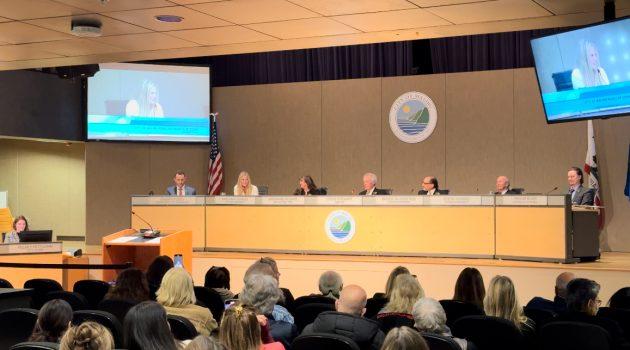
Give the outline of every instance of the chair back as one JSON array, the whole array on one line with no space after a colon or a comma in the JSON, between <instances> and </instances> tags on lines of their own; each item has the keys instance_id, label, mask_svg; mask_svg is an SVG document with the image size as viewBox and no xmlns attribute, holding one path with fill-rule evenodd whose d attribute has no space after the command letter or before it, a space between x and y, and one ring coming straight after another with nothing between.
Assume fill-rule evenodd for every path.
<instances>
[{"instance_id":1,"label":"chair back","mask_svg":"<svg viewBox=\"0 0 630 350\"><path fill-rule=\"evenodd\" d=\"M269 193L269 187L266 185L257 185L259 195L268 195Z\"/></svg>"},{"instance_id":2,"label":"chair back","mask_svg":"<svg viewBox=\"0 0 630 350\"><path fill-rule=\"evenodd\" d=\"M630 287L625 287L620 289L616 292L613 295L610 299L609 304L611 308L621 309L625 309L630 310Z\"/></svg>"},{"instance_id":3,"label":"chair back","mask_svg":"<svg viewBox=\"0 0 630 350\"><path fill-rule=\"evenodd\" d=\"M13 288L12 284L7 280L2 278L0 278L0 288Z\"/></svg>"},{"instance_id":4,"label":"chair back","mask_svg":"<svg viewBox=\"0 0 630 350\"><path fill-rule=\"evenodd\" d=\"M524 314L529 318L534 321L538 329L543 325L551 321L559 315L551 310L540 309L528 307L524 307Z\"/></svg>"},{"instance_id":5,"label":"chair back","mask_svg":"<svg viewBox=\"0 0 630 350\"><path fill-rule=\"evenodd\" d=\"M123 331L121 322L111 313L99 310L81 310L73 312L73 324L78 325L86 321L92 321L100 324L109 329L114 339L115 344L117 348L123 347Z\"/></svg>"},{"instance_id":6,"label":"chair back","mask_svg":"<svg viewBox=\"0 0 630 350\"><path fill-rule=\"evenodd\" d=\"M73 292L78 293L82 295L87 299L89 308L92 309L96 309L100 301L102 301L105 296L109 290L110 286L108 283L100 280L80 280L75 283L73 287Z\"/></svg>"},{"instance_id":7,"label":"chair back","mask_svg":"<svg viewBox=\"0 0 630 350\"><path fill-rule=\"evenodd\" d=\"M200 302L211 311L214 319L219 323L220 323L225 307L223 300L220 295L220 294L213 290L202 286L195 286L194 291L196 299Z\"/></svg>"},{"instance_id":8,"label":"chair back","mask_svg":"<svg viewBox=\"0 0 630 350\"><path fill-rule=\"evenodd\" d=\"M320 187L319 190L320 194L323 195L327 195L328 193L328 187Z\"/></svg>"},{"instance_id":9,"label":"chair back","mask_svg":"<svg viewBox=\"0 0 630 350\"><path fill-rule=\"evenodd\" d=\"M525 338L517 327L511 322L505 319L491 316L466 316L455 321L453 329L453 335L459 338L464 338L473 343L481 350L486 350L525 349Z\"/></svg>"},{"instance_id":10,"label":"chair back","mask_svg":"<svg viewBox=\"0 0 630 350\"><path fill-rule=\"evenodd\" d=\"M107 312L115 316L118 320L120 324L124 324L124 319L128 311L139 302L136 301L120 299L104 299L98 304L97 309L103 311Z\"/></svg>"},{"instance_id":11,"label":"chair back","mask_svg":"<svg viewBox=\"0 0 630 350\"><path fill-rule=\"evenodd\" d=\"M440 304L441 304L445 312L447 317L447 321L446 323L448 327L452 328L455 322L460 318L466 316L481 316L485 314L478 306L473 304L455 300L440 300Z\"/></svg>"},{"instance_id":12,"label":"chair back","mask_svg":"<svg viewBox=\"0 0 630 350\"><path fill-rule=\"evenodd\" d=\"M578 322L562 322L554 321L542 327L539 333L539 342L541 350L608 350L612 349L610 334L603 328L596 325Z\"/></svg>"},{"instance_id":13,"label":"chair back","mask_svg":"<svg viewBox=\"0 0 630 350\"><path fill-rule=\"evenodd\" d=\"M320 313L327 311L334 311L335 309L334 304L326 303L308 303L300 306L296 308L294 314L295 323L299 335L306 326L314 321Z\"/></svg>"},{"instance_id":14,"label":"chair back","mask_svg":"<svg viewBox=\"0 0 630 350\"><path fill-rule=\"evenodd\" d=\"M366 311L364 315L364 317L372 319L374 319L380 310L387 304L388 300L389 299L378 297L373 297L368 299L367 300L366 307Z\"/></svg>"},{"instance_id":15,"label":"chair back","mask_svg":"<svg viewBox=\"0 0 630 350\"><path fill-rule=\"evenodd\" d=\"M380 324L380 328L386 335L391 329L400 327L405 326L412 328L414 328L414 320L410 316L406 316L401 314L386 314L384 315L382 314L377 316L377 320Z\"/></svg>"},{"instance_id":16,"label":"chair back","mask_svg":"<svg viewBox=\"0 0 630 350\"><path fill-rule=\"evenodd\" d=\"M621 328L626 339L630 339L630 310L605 307L600 307L598 311L597 316L606 318L611 319L617 322Z\"/></svg>"},{"instance_id":17,"label":"chair back","mask_svg":"<svg viewBox=\"0 0 630 350\"><path fill-rule=\"evenodd\" d=\"M167 315L167 319L171 329L171 331L175 339L180 340L186 340L193 339L199 334L194 326L189 320L184 317L173 315Z\"/></svg>"},{"instance_id":18,"label":"chair back","mask_svg":"<svg viewBox=\"0 0 630 350\"><path fill-rule=\"evenodd\" d=\"M432 333L421 332L422 336L425 340L429 346L429 349L434 350L461 350L460 345L454 340L452 338Z\"/></svg>"},{"instance_id":19,"label":"chair back","mask_svg":"<svg viewBox=\"0 0 630 350\"><path fill-rule=\"evenodd\" d=\"M393 189L389 188L390 189L383 189L383 191L384 191L386 195L392 195L393 193Z\"/></svg>"},{"instance_id":20,"label":"chair back","mask_svg":"<svg viewBox=\"0 0 630 350\"><path fill-rule=\"evenodd\" d=\"M350 338L335 334L323 333L313 333L315 334L304 335L300 335L292 342L292 350L320 350L324 349L329 350L360 350L359 346Z\"/></svg>"},{"instance_id":21,"label":"chair back","mask_svg":"<svg viewBox=\"0 0 630 350\"><path fill-rule=\"evenodd\" d=\"M295 299L291 291L287 288L285 288L281 287L280 289L283 294L284 301L278 301L278 303L277 304L282 306L286 308L290 313L293 313L295 309L294 303Z\"/></svg>"},{"instance_id":22,"label":"chair back","mask_svg":"<svg viewBox=\"0 0 630 350\"><path fill-rule=\"evenodd\" d=\"M36 309L40 309L47 300L46 296L49 292L56 291L62 291L63 289L61 285L57 281L50 279L29 279L24 284L24 288L29 288L33 289L32 299L31 306Z\"/></svg>"},{"instance_id":23,"label":"chair back","mask_svg":"<svg viewBox=\"0 0 630 350\"><path fill-rule=\"evenodd\" d=\"M293 303L294 308L296 308L296 309L300 306L307 304L315 303L324 304L330 304L334 305L335 303L335 299L321 295L310 295L306 296L302 296L297 298Z\"/></svg>"},{"instance_id":24,"label":"chair back","mask_svg":"<svg viewBox=\"0 0 630 350\"><path fill-rule=\"evenodd\" d=\"M566 71L559 72L555 73L552 73L552 79L553 79L556 90L557 91L573 90L573 85L571 75L573 71L572 70L568 70Z\"/></svg>"},{"instance_id":25,"label":"chair back","mask_svg":"<svg viewBox=\"0 0 630 350\"><path fill-rule=\"evenodd\" d=\"M38 317L38 310L26 308L17 308L13 309L8 309L0 312L0 349L8 349L12 346L18 343L27 341L32 333Z\"/></svg>"},{"instance_id":26,"label":"chair back","mask_svg":"<svg viewBox=\"0 0 630 350\"><path fill-rule=\"evenodd\" d=\"M52 300L56 299L60 299L66 301L71 307L73 311L84 310L89 308L87 299L82 295L77 293L65 291L53 291L46 294L45 300L46 302Z\"/></svg>"},{"instance_id":27,"label":"chair back","mask_svg":"<svg viewBox=\"0 0 630 350\"><path fill-rule=\"evenodd\" d=\"M10 350L58 350L59 348L59 344L50 342L24 342L11 346Z\"/></svg>"},{"instance_id":28,"label":"chair back","mask_svg":"<svg viewBox=\"0 0 630 350\"><path fill-rule=\"evenodd\" d=\"M523 188L513 188L512 191L515 192L515 193L520 195L524 193L525 191L525 189Z\"/></svg>"}]
</instances>

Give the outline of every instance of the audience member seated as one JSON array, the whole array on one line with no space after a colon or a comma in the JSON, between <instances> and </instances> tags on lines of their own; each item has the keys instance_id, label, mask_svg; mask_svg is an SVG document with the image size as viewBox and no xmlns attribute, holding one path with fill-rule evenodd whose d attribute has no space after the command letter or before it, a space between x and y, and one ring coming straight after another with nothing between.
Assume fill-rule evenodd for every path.
<instances>
[{"instance_id":1,"label":"audience member seated","mask_svg":"<svg viewBox=\"0 0 630 350\"><path fill-rule=\"evenodd\" d=\"M336 311L329 311L321 313L312 324L306 326L301 334L325 333L329 333L341 335L350 338L357 343L362 350L376 350L380 349L384 338L384 334L379 328L378 322L371 320L362 317L365 312L365 308L367 297L365 290L356 285L349 285L342 289L339 299L335 303Z\"/></svg>"},{"instance_id":2,"label":"audience member seated","mask_svg":"<svg viewBox=\"0 0 630 350\"><path fill-rule=\"evenodd\" d=\"M246 284L249 277L257 274L269 276L276 280L277 284L279 284L278 278L280 274L275 263L275 260L268 258L261 258L253 264L245 271L244 282ZM272 314L275 321L283 321L294 325L294 318L287 308L279 304L283 303L288 304L287 297L293 303L293 297L288 289L279 288L280 290L280 295L273 308L273 312ZM273 263L270 262L273 260Z\"/></svg>"},{"instance_id":3,"label":"audience member seated","mask_svg":"<svg viewBox=\"0 0 630 350\"><path fill-rule=\"evenodd\" d=\"M38 313L38 318L32 333L28 340L32 342L46 342L59 343L61 338L68 329L70 327L73 316L73 311L71 307L66 301L59 299L54 299L45 303Z\"/></svg>"},{"instance_id":4,"label":"audience member seated","mask_svg":"<svg viewBox=\"0 0 630 350\"><path fill-rule=\"evenodd\" d=\"M567 311L566 295L568 283L576 277L572 272L564 272L557 276L555 284L555 296L553 301L551 301L541 297L534 297L525 307L530 308L552 311L559 314Z\"/></svg>"},{"instance_id":5,"label":"audience member seated","mask_svg":"<svg viewBox=\"0 0 630 350\"><path fill-rule=\"evenodd\" d=\"M256 309L259 315L263 315L268 319L269 329L272 337L286 345L290 345L297 332L296 326L291 322L285 321L287 315L277 318L277 311L275 307L282 294L278 286L277 280L271 276L262 274L252 274L247 277L243 289L239 295L240 302L244 305L251 305Z\"/></svg>"},{"instance_id":6,"label":"audience member seated","mask_svg":"<svg viewBox=\"0 0 630 350\"><path fill-rule=\"evenodd\" d=\"M375 293L373 297L376 298L382 298L389 299L391 292L393 288L394 282L397 276L402 274L406 274L411 275L410 271L405 267L401 266L398 266L392 270L389 275L386 284L384 293Z\"/></svg>"},{"instance_id":7,"label":"audience member seated","mask_svg":"<svg viewBox=\"0 0 630 350\"><path fill-rule=\"evenodd\" d=\"M320 276L319 281L319 289L322 295L336 300L339 298L340 292L343 287L343 282L342 278L340 274L334 271L326 271Z\"/></svg>"},{"instance_id":8,"label":"audience member seated","mask_svg":"<svg viewBox=\"0 0 630 350\"><path fill-rule=\"evenodd\" d=\"M424 292L415 276L405 274L397 276L394 282L389 301L381 311L377 314L377 319L381 319L390 316L398 316L406 318L412 322L409 323L413 324L413 317L411 313L414 305L419 299L425 297Z\"/></svg>"},{"instance_id":9,"label":"audience member seated","mask_svg":"<svg viewBox=\"0 0 630 350\"><path fill-rule=\"evenodd\" d=\"M234 298L234 294L230 290L230 274L228 268L222 267L212 266L207 272L205 276L204 287L212 289L218 293L221 297L224 302L227 300Z\"/></svg>"},{"instance_id":10,"label":"audience member seated","mask_svg":"<svg viewBox=\"0 0 630 350\"><path fill-rule=\"evenodd\" d=\"M192 278L184 268L173 267L164 276L160 287L157 292L157 302L161 304L166 310L167 314L181 316L189 320L195 327L200 334L207 335L219 327L214 319L209 309L201 306L195 305L196 300L194 292L194 287Z\"/></svg>"},{"instance_id":11,"label":"audience member seated","mask_svg":"<svg viewBox=\"0 0 630 350\"><path fill-rule=\"evenodd\" d=\"M623 332L618 323L611 319L596 316L601 302L598 296L600 289L600 285L596 282L592 280L581 278L576 278L568 283L566 299L567 305L567 312L560 315L554 321L561 321L580 322L592 324L602 327L610 334L612 344L614 349L630 349L630 345L624 337Z\"/></svg>"},{"instance_id":12,"label":"audience member seated","mask_svg":"<svg viewBox=\"0 0 630 350\"><path fill-rule=\"evenodd\" d=\"M415 323L414 327L419 331L428 333L432 333L451 338L459 345L462 350L468 350L468 343L465 339L455 338L446 324L446 314L440 303L434 299L425 297L417 301L414 305L412 312Z\"/></svg>"},{"instance_id":13,"label":"audience member seated","mask_svg":"<svg viewBox=\"0 0 630 350\"><path fill-rule=\"evenodd\" d=\"M615 292L609 301L609 307L613 308L620 309L630 310L630 287L624 287Z\"/></svg>"},{"instance_id":14,"label":"audience member seated","mask_svg":"<svg viewBox=\"0 0 630 350\"><path fill-rule=\"evenodd\" d=\"M150 298L155 301L156 297L156 293L160 286L164 274L174 266L173 260L168 256L165 255L156 257L153 261L149 266L146 273L146 277L148 282L150 294Z\"/></svg>"},{"instance_id":15,"label":"audience member seated","mask_svg":"<svg viewBox=\"0 0 630 350\"><path fill-rule=\"evenodd\" d=\"M146 301L136 305L130 309L125 318L123 328L125 343L125 349L130 350L178 350L178 346L170 330L165 309L158 303L151 301Z\"/></svg>"},{"instance_id":16,"label":"audience member seated","mask_svg":"<svg viewBox=\"0 0 630 350\"><path fill-rule=\"evenodd\" d=\"M122 271L117 277L115 286L111 287L109 291L105 296L105 299L116 299L133 301L137 303L144 301L149 300L149 289L147 280L144 272L136 268L129 268Z\"/></svg>"},{"instance_id":17,"label":"audience member seated","mask_svg":"<svg viewBox=\"0 0 630 350\"><path fill-rule=\"evenodd\" d=\"M522 308L519 303L516 291L513 282L509 277L496 275L490 282L484 301L484 309L487 316L492 316L502 318L512 322L528 340L531 340L535 334L536 326L534 322L525 316Z\"/></svg>"},{"instance_id":18,"label":"audience member seated","mask_svg":"<svg viewBox=\"0 0 630 350\"><path fill-rule=\"evenodd\" d=\"M13 230L8 232L4 234L4 238L3 243L19 243L20 239L19 234L24 231L29 231L27 219L26 220L25 216L20 215L13 220L12 227Z\"/></svg>"},{"instance_id":19,"label":"audience member seated","mask_svg":"<svg viewBox=\"0 0 630 350\"><path fill-rule=\"evenodd\" d=\"M251 306L238 303L226 310L223 316L219 334L220 341L230 350L253 350L257 349L266 350L283 350L286 348L279 342L274 342L263 344L263 340L261 334L261 321L257 315L257 309ZM269 278L269 276L264 277Z\"/></svg>"},{"instance_id":20,"label":"audience member seated","mask_svg":"<svg viewBox=\"0 0 630 350\"><path fill-rule=\"evenodd\" d=\"M280 299L279 304L283 305L285 308L292 311L293 309L294 296L292 294L289 289L280 287L283 294L282 298ZM279 269L277 263L274 258L270 257L262 257L259 261L262 263L268 264L272 269L274 274L273 277L278 281L278 285L280 285L280 274Z\"/></svg>"},{"instance_id":21,"label":"audience member seated","mask_svg":"<svg viewBox=\"0 0 630 350\"><path fill-rule=\"evenodd\" d=\"M483 278L479 271L476 268L468 267L461 271L456 282L453 300L472 304L478 306L480 310L483 310L483 301L486 295Z\"/></svg>"},{"instance_id":22,"label":"audience member seated","mask_svg":"<svg viewBox=\"0 0 630 350\"><path fill-rule=\"evenodd\" d=\"M60 345L60 350L109 350L114 349L115 345L112 335L107 328L95 322L88 321L76 326L70 328L65 334L61 340Z\"/></svg>"},{"instance_id":23,"label":"audience member seated","mask_svg":"<svg viewBox=\"0 0 630 350\"><path fill-rule=\"evenodd\" d=\"M192 340L183 350L227 350L227 348L220 342L209 336L199 335Z\"/></svg>"},{"instance_id":24,"label":"audience member seated","mask_svg":"<svg viewBox=\"0 0 630 350\"><path fill-rule=\"evenodd\" d=\"M419 333L415 329L404 326L399 328L395 328L390 331L385 338L381 350L429 350L429 346Z\"/></svg>"}]
</instances>

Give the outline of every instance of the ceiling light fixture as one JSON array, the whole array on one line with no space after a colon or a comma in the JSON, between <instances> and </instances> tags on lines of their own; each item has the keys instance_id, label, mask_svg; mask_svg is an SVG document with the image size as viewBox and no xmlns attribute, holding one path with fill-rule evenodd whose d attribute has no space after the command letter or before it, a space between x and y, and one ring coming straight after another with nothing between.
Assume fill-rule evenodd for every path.
<instances>
[{"instance_id":1,"label":"ceiling light fixture","mask_svg":"<svg viewBox=\"0 0 630 350\"><path fill-rule=\"evenodd\" d=\"M183 17L178 16L174 15L156 15L154 18L157 20L161 22L172 23L178 23L183 21Z\"/></svg>"}]
</instances>

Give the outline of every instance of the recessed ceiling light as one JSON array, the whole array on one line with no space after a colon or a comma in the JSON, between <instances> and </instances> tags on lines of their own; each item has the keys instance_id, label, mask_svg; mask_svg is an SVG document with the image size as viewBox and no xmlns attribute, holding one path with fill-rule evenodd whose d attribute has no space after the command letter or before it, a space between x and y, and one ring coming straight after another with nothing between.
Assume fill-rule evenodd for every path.
<instances>
[{"instance_id":1,"label":"recessed ceiling light","mask_svg":"<svg viewBox=\"0 0 630 350\"><path fill-rule=\"evenodd\" d=\"M183 22L183 17L178 16L174 15L157 15L156 14L155 19L162 22L173 23Z\"/></svg>"}]
</instances>

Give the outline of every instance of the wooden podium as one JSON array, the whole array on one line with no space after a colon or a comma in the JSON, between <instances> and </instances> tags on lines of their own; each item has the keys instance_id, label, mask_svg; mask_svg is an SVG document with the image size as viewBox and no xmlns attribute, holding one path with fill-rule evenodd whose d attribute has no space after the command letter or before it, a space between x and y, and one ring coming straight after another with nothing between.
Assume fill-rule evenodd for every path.
<instances>
[{"instance_id":1,"label":"wooden podium","mask_svg":"<svg viewBox=\"0 0 630 350\"><path fill-rule=\"evenodd\" d=\"M139 236L137 231L130 229L126 229L106 236L102 238L103 260L103 264L119 264L130 262L137 268L146 271L151 262L158 256L165 255L174 258L174 254L181 254L183 257L184 266L187 271L192 274L192 231L188 230L178 231L170 231L162 232L160 237L150 239L146 239ZM112 270L103 270L103 280L108 281L115 280L118 271Z\"/></svg>"}]
</instances>

